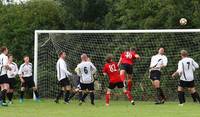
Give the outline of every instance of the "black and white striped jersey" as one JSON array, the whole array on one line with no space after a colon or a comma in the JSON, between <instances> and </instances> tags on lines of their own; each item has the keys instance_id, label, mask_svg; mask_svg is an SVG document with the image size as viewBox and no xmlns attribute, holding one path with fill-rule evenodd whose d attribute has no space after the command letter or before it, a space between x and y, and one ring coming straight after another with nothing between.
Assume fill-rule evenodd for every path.
<instances>
[{"instance_id":1,"label":"black and white striped jersey","mask_svg":"<svg viewBox=\"0 0 200 117\"><path fill-rule=\"evenodd\" d=\"M186 57L187 58L183 58L183 59L179 61L178 66L177 72L178 72L180 76L180 80L187 81L193 81L194 79L194 73L195 69L199 68L199 67L198 63L193 60L192 58Z\"/></svg>"},{"instance_id":2,"label":"black and white striped jersey","mask_svg":"<svg viewBox=\"0 0 200 117\"><path fill-rule=\"evenodd\" d=\"M5 66L8 64L8 58L3 52L0 56L0 76L2 76L6 74L7 74L7 70Z\"/></svg>"},{"instance_id":3,"label":"black and white striped jersey","mask_svg":"<svg viewBox=\"0 0 200 117\"><path fill-rule=\"evenodd\" d=\"M20 68L18 74L21 75L23 76L21 77L28 77L32 76L32 63L26 63L28 64L24 63L20 66Z\"/></svg>"},{"instance_id":4,"label":"black and white striped jersey","mask_svg":"<svg viewBox=\"0 0 200 117\"><path fill-rule=\"evenodd\" d=\"M7 65L11 68L11 70L7 70L7 74L8 78L15 78L18 73L18 67L16 63L14 62L11 63Z\"/></svg>"}]
</instances>

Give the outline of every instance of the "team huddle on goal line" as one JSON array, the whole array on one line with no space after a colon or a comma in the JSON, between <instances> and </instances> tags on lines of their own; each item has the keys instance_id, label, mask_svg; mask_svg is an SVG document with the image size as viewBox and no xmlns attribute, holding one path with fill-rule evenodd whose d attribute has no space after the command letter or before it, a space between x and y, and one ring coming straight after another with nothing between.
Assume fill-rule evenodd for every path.
<instances>
[{"instance_id":1,"label":"team huddle on goal line","mask_svg":"<svg viewBox=\"0 0 200 117\"><path fill-rule=\"evenodd\" d=\"M97 71L96 67L91 61L87 54L83 53L81 56L81 61L75 69L76 75L72 74L68 69L67 64L65 60L67 55L63 51L58 54L59 58L56 64L57 75L57 79L61 88L56 97L54 101L55 103L59 103L60 98L64 96L64 103L69 104L71 99L77 94L79 98L79 105L81 105L85 102L85 98L89 95L90 96L91 104L95 105L94 83L95 79L94 76ZM33 91L36 97L36 101L40 101L39 94L36 86L33 79L32 70L32 65L29 60L29 56L24 56L24 62L18 70L17 64L13 62L13 56L10 54L8 54L8 47L1 47L0 64L0 84L1 88L0 99L2 106L8 106L8 104L12 104L12 101L14 89L16 82L15 78L18 74L21 82L20 97L20 103L24 103L24 93L26 88L32 88ZM130 102L130 104L135 105L133 97L131 93L132 89L132 81L134 60L136 59L140 60L141 59L134 49L135 48L131 48L126 51L122 52L120 59L118 63L113 61L114 56L112 54L108 54L105 59L105 64L102 70L102 72L106 79L108 75L109 81L109 85L106 91L105 98L106 102L106 106L109 106L110 99L111 95L111 91L116 88L122 89L123 92ZM187 88L191 95L193 100L200 103L200 98L195 88L194 77L194 71L199 67L198 63L188 56L188 52L185 50L181 50L180 54L182 59L178 63L178 69L172 75L173 79L174 78L179 75L180 79L178 85L178 93L179 105L182 106L185 102L185 96L184 89ZM168 60L164 53L164 48L159 48L158 54L152 56L150 65L149 70L149 77L155 90L156 90L155 104L164 104L166 100L164 93L160 85L161 74L161 70L163 67L167 67ZM71 83L70 77L74 78L75 83ZM5 99L8 98L8 101Z\"/></svg>"}]
</instances>

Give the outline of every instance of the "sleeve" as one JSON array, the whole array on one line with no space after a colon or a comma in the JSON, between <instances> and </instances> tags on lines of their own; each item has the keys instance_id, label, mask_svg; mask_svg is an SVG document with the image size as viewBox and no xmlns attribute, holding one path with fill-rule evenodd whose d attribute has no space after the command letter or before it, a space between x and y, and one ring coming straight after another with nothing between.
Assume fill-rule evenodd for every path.
<instances>
[{"instance_id":1,"label":"sleeve","mask_svg":"<svg viewBox=\"0 0 200 117\"><path fill-rule=\"evenodd\" d=\"M178 66L177 73L178 71L179 75L182 73L182 65L181 61L179 61Z\"/></svg>"},{"instance_id":2,"label":"sleeve","mask_svg":"<svg viewBox=\"0 0 200 117\"><path fill-rule=\"evenodd\" d=\"M15 64L15 68L14 75L17 75L18 73L18 68L17 64Z\"/></svg>"},{"instance_id":3,"label":"sleeve","mask_svg":"<svg viewBox=\"0 0 200 117\"><path fill-rule=\"evenodd\" d=\"M133 59L135 59L137 54L136 52L132 52Z\"/></svg>"},{"instance_id":4,"label":"sleeve","mask_svg":"<svg viewBox=\"0 0 200 117\"><path fill-rule=\"evenodd\" d=\"M20 75L24 74L22 72L22 66L24 65L21 65L19 70L18 73Z\"/></svg>"},{"instance_id":5,"label":"sleeve","mask_svg":"<svg viewBox=\"0 0 200 117\"><path fill-rule=\"evenodd\" d=\"M150 67L151 69L154 65L154 56L152 56L151 59Z\"/></svg>"},{"instance_id":6,"label":"sleeve","mask_svg":"<svg viewBox=\"0 0 200 117\"><path fill-rule=\"evenodd\" d=\"M62 64L61 62L60 67L66 74L71 76L72 75L67 69L66 65L64 61L62 61Z\"/></svg>"},{"instance_id":7,"label":"sleeve","mask_svg":"<svg viewBox=\"0 0 200 117\"><path fill-rule=\"evenodd\" d=\"M164 56L163 59L163 65L166 66L167 66L168 60L166 56Z\"/></svg>"},{"instance_id":8,"label":"sleeve","mask_svg":"<svg viewBox=\"0 0 200 117\"><path fill-rule=\"evenodd\" d=\"M6 55L3 59L3 66L6 66L8 63L8 57Z\"/></svg>"},{"instance_id":9,"label":"sleeve","mask_svg":"<svg viewBox=\"0 0 200 117\"><path fill-rule=\"evenodd\" d=\"M92 70L92 74L95 74L97 70L95 66L94 67L93 63L91 63Z\"/></svg>"},{"instance_id":10,"label":"sleeve","mask_svg":"<svg viewBox=\"0 0 200 117\"><path fill-rule=\"evenodd\" d=\"M198 63L196 61L192 60L192 64L195 69L198 69L199 67Z\"/></svg>"}]
</instances>

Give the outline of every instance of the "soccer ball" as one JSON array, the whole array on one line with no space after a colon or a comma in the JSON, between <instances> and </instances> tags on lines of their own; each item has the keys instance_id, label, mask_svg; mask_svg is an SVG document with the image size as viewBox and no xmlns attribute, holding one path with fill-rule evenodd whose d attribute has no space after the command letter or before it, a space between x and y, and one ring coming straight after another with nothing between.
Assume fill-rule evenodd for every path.
<instances>
[{"instance_id":1,"label":"soccer ball","mask_svg":"<svg viewBox=\"0 0 200 117\"><path fill-rule=\"evenodd\" d=\"M182 25L186 25L187 23L187 19L185 18L181 18L179 21L180 24Z\"/></svg>"}]
</instances>

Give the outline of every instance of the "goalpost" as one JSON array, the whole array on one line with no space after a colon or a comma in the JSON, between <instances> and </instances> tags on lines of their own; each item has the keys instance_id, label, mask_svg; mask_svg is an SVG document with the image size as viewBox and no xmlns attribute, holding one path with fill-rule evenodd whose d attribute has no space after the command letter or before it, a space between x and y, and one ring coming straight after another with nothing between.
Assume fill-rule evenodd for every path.
<instances>
[{"instance_id":1,"label":"goalpost","mask_svg":"<svg viewBox=\"0 0 200 117\"><path fill-rule=\"evenodd\" d=\"M67 62L69 70L74 73L74 69L80 61L80 57L81 53L87 53L97 68L98 72L96 76L97 81L95 86L97 91L97 95L99 98L103 96L106 88L108 84L108 80L103 77L102 72L102 68L105 62L104 61L105 56L110 53L115 56L115 61L118 62L121 52L125 51L131 47L135 47L137 53L141 56L142 60L135 63L133 71L134 72L133 77L134 84L132 93L136 99L141 100L152 100L154 96L154 91L152 87L151 88L151 83L148 77L149 76L148 69L150 63L151 56L156 55L158 47L164 47L166 50L166 55L169 61L168 65L162 72L162 76L161 80L162 86L168 99L175 100L176 96L177 79L171 79L172 72L176 70L178 61L180 59L179 55L180 49L185 49L189 51L191 57L195 59L198 62L200 62L200 29L162 29L160 30L36 30L34 39L34 80L39 90L41 97L54 98L58 89L55 66L58 58L57 56L60 51L64 51L68 53ZM118 90L115 90L113 94L117 96L113 97L123 97ZM196 73L196 82L199 82L200 79L198 75L199 73L199 69Z\"/></svg>"}]
</instances>

